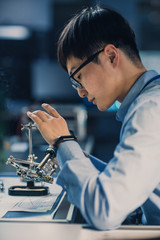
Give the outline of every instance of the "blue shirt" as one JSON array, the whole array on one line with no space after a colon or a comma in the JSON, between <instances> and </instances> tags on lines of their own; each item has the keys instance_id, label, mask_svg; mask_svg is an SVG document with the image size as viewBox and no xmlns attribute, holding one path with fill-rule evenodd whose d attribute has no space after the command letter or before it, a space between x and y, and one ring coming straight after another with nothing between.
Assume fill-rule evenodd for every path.
<instances>
[{"instance_id":1,"label":"blue shirt","mask_svg":"<svg viewBox=\"0 0 160 240\"><path fill-rule=\"evenodd\" d=\"M150 71L146 72L137 80L128 93L121 105L117 113L117 119L122 122L119 145L117 145L112 159L107 164L92 156L86 157L78 143L74 141L63 142L58 149L57 156L61 169L56 182L63 187L67 192L69 201L79 208L86 221L91 225L101 230L107 230L119 227L129 214L141 205L144 217L143 220L145 224L151 224L160 225L160 78L153 81L144 88L145 84L152 78L159 74L151 69Z\"/></svg>"}]
</instances>

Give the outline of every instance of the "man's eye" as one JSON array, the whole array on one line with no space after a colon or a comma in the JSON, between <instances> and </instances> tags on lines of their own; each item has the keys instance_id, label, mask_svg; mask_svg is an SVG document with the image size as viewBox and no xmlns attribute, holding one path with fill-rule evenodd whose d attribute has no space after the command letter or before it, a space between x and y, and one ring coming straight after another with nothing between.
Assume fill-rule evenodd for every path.
<instances>
[{"instance_id":1,"label":"man's eye","mask_svg":"<svg viewBox=\"0 0 160 240\"><path fill-rule=\"evenodd\" d=\"M81 80L81 75L80 73L77 77L77 79Z\"/></svg>"}]
</instances>

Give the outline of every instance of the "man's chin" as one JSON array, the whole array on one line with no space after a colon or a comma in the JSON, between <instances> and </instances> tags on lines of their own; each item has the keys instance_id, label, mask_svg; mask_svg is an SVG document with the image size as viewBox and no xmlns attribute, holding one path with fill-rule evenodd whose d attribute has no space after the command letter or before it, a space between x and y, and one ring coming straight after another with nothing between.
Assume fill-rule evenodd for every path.
<instances>
[{"instance_id":1,"label":"man's chin","mask_svg":"<svg viewBox=\"0 0 160 240\"><path fill-rule=\"evenodd\" d=\"M109 109L112 105L113 104L109 104L103 105L97 104L97 107L99 111L105 111Z\"/></svg>"},{"instance_id":2,"label":"man's chin","mask_svg":"<svg viewBox=\"0 0 160 240\"><path fill-rule=\"evenodd\" d=\"M99 106L97 105L98 110L101 111L106 111L108 108L104 106Z\"/></svg>"}]
</instances>

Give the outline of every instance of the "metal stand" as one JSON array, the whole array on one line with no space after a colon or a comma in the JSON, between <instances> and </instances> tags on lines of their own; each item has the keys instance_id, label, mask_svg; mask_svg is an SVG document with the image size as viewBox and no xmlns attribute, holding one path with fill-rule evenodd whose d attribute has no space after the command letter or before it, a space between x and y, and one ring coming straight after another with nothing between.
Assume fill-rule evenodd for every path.
<instances>
[{"instance_id":1,"label":"metal stand","mask_svg":"<svg viewBox=\"0 0 160 240\"><path fill-rule=\"evenodd\" d=\"M21 177L27 182L27 186L13 186L9 188L8 193L9 195L30 196L40 196L49 194L49 187L39 186L38 187L34 185L34 182L46 182L51 183L53 182L53 178L51 175L55 172L58 165L57 163L52 156L53 156L53 150L50 146L47 150L46 155L43 160L39 163L35 162L36 157L32 152L32 129L36 129L36 125L31 123L27 124L22 126L22 130L26 129L28 130L29 142L29 154L27 160L23 160L17 159L12 156L11 155L8 159L7 164L11 164L13 166L17 169L17 175ZM27 165L27 167L25 167L19 164Z\"/></svg>"}]
</instances>

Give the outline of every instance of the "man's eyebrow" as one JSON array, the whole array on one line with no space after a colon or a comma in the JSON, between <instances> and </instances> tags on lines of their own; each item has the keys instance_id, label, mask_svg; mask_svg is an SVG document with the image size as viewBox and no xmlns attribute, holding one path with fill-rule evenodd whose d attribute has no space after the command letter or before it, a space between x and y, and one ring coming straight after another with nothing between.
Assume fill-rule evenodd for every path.
<instances>
[{"instance_id":1,"label":"man's eyebrow","mask_svg":"<svg viewBox=\"0 0 160 240\"><path fill-rule=\"evenodd\" d=\"M73 72L73 70L76 70L76 67L74 65L70 70L70 74L69 72L70 76Z\"/></svg>"}]
</instances>

